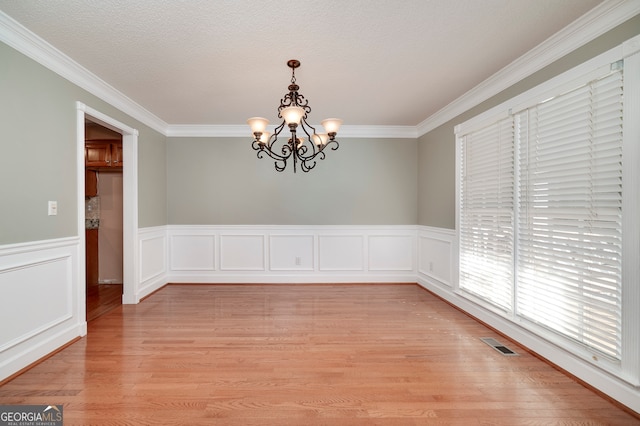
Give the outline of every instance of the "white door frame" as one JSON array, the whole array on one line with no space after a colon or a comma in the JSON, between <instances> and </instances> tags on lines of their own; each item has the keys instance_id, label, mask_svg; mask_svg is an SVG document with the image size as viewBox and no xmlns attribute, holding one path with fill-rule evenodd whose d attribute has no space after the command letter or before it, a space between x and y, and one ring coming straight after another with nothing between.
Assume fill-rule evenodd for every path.
<instances>
[{"instance_id":1,"label":"white door frame","mask_svg":"<svg viewBox=\"0 0 640 426\"><path fill-rule=\"evenodd\" d=\"M77 138L78 226L78 232L80 243L79 252L78 281L80 285L80 290L84 296L78 300L86 300L86 271L85 204L85 160L84 156L85 138L85 119L95 122L122 135L123 143L123 292L122 304L135 304L139 303L138 288L138 265L139 253L137 241L138 229L138 163L137 159L138 131L80 102L77 102ZM86 306L84 309L86 318Z\"/></svg>"}]
</instances>

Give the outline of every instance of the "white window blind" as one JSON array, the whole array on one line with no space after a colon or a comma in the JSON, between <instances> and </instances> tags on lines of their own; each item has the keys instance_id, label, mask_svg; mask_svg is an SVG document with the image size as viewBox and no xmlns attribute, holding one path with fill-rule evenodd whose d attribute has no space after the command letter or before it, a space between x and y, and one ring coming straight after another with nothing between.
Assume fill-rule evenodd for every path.
<instances>
[{"instance_id":1,"label":"white window blind","mask_svg":"<svg viewBox=\"0 0 640 426\"><path fill-rule=\"evenodd\" d=\"M461 156L460 203L459 217L460 223L460 247L459 288L503 310L508 311L512 309L513 287L514 167L514 140L513 119L509 117L488 126L463 135L460 141Z\"/></svg>"},{"instance_id":2,"label":"white window blind","mask_svg":"<svg viewBox=\"0 0 640 426\"><path fill-rule=\"evenodd\" d=\"M516 299L518 315L617 360L621 358L622 218L622 125L623 77L620 69L570 92L553 98L516 114L515 118L519 150L519 189Z\"/></svg>"}]
</instances>

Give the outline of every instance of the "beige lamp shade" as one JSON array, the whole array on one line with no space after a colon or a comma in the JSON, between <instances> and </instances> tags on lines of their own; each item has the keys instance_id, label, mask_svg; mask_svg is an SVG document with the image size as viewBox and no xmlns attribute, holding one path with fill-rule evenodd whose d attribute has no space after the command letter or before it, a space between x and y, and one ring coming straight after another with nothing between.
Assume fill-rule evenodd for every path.
<instances>
[{"instance_id":1,"label":"beige lamp shade","mask_svg":"<svg viewBox=\"0 0 640 426\"><path fill-rule=\"evenodd\" d=\"M302 107L294 106L290 106L281 110L280 113L282 117L288 125L293 123L300 124L300 122L305 113L304 109Z\"/></svg>"},{"instance_id":2,"label":"beige lamp shade","mask_svg":"<svg viewBox=\"0 0 640 426\"><path fill-rule=\"evenodd\" d=\"M327 133L319 133L317 134L313 134L312 137L313 142L318 146L321 146L326 144L329 138Z\"/></svg>"},{"instance_id":3,"label":"beige lamp shade","mask_svg":"<svg viewBox=\"0 0 640 426\"><path fill-rule=\"evenodd\" d=\"M262 132L261 136L260 137L259 142L263 144L267 144L268 141L270 136L270 132Z\"/></svg>"},{"instance_id":4,"label":"beige lamp shade","mask_svg":"<svg viewBox=\"0 0 640 426\"><path fill-rule=\"evenodd\" d=\"M264 133L269 122L267 119L260 117L252 117L247 120L247 122L251 128L252 134L257 133Z\"/></svg>"},{"instance_id":5,"label":"beige lamp shade","mask_svg":"<svg viewBox=\"0 0 640 426\"><path fill-rule=\"evenodd\" d=\"M341 119L335 118L330 118L322 121L321 122L327 133L337 133L343 121Z\"/></svg>"}]
</instances>

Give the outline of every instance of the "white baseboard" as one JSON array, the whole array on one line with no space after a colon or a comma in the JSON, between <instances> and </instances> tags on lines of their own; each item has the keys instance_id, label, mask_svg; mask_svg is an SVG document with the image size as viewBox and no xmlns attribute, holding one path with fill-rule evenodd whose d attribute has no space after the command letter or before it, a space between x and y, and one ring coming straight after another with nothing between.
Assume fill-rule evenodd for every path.
<instances>
[{"instance_id":1,"label":"white baseboard","mask_svg":"<svg viewBox=\"0 0 640 426\"><path fill-rule=\"evenodd\" d=\"M452 289L440 282L419 276L418 284L443 299L526 348L534 352L548 361L621 403L640 414L640 389L590 364L578 356L519 326L515 323L490 311L455 293Z\"/></svg>"},{"instance_id":2,"label":"white baseboard","mask_svg":"<svg viewBox=\"0 0 640 426\"><path fill-rule=\"evenodd\" d=\"M475 317L635 411L640 413L640 389L604 371L511 321L494 313L455 293L457 278L457 243L455 231L421 226L165 226L142 229L138 232L139 258L137 279L134 285L135 303L169 283L301 283L382 283L415 282ZM17 326L0 328L0 380L12 375L74 339L86 335L84 279L78 238L62 239L0 247L0 323ZM33 310L33 293L48 301L41 309Z\"/></svg>"}]
</instances>

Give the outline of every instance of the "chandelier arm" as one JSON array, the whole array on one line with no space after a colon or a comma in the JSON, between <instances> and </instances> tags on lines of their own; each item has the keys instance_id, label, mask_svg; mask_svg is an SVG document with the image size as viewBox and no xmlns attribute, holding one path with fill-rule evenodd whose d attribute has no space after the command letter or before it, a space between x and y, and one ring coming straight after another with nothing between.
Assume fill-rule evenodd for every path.
<instances>
[{"instance_id":1,"label":"chandelier arm","mask_svg":"<svg viewBox=\"0 0 640 426\"><path fill-rule=\"evenodd\" d=\"M300 159L312 159L321 151L319 147L317 147L313 140L313 135L316 135L316 129L307 122L305 116L301 120L301 124L300 126L307 137L311 148L311 152L307 155L303 157L301 154ZM308 149L306 149L302 154L306 153ZM309 131L311 128L312 132ZM306 142L305 145L306 148Z\"/></svg>"},{"instance_id":2,"label":"chandelier arm","mask_svg":"<svg viewBox=\"0 0 640 426\"><path fill-rule=\"evenodd\" d=\"M309 101L302 95L297 92L295 92L294 97L294 101L296 106L302 107L305 111L305 115L304 118L308 117L307 116L311 111L311 107L308 105Z\"/></svg>"},{"instance_id":3,"label":"chandelier arm","mask_svg":"<svg viewBox=\"0 0 640 426\"><path fill-rule=\"evenodd\" d=\"M304 150L300 149L300 153L298 154L298 158L302 161L310 161L317 157L321 154L321 151L316 151L315 149L307 154L307 151L310 151L309 148L305 147L304 146Z\"/></svg>"},{"instance_id":4,"label":"chandelier arm","mask_svg":"<svg viewBox=\"0 0 640 426\"><path fill-rule=\"evenodd\" d=\"M293 148L291 147L289 143L285 144L283 144L281 148L282 155L280 156L283 158L290 158L295 152Z\"/></svg>"},{"instance_id":5,"label":"chandelier arm","mask_svg":"<svg viewBox=\"0 0 640 426\"><path fill-rule=\"evenodd\" d=\"M304 172L308 172L313 169L316 165L316 161L311 162L311 164L309 165L307 165L307 161L302 161L301 164L301 168L303 171Z\"/></svg>"},{"instance_id":6,"label":"chandelier arm","mask_svg":"<svg viewBox=\"0 0 640 426\"><path fill-rule=\"evenodd\" d=\"M312 143L312 135L316 135L316 129L307 122L306 117L301 118L301 126L304 132L307 136ZM308 130L311 129L311 132Z\"/></svg>"},{"instance_id":7,"label":"chandelier arm","mask_svg":"<svg viewBox=\"0 0 640 426\"><path fill-rule=\"evenodd\" d=\"M313 134L316 134L316 130L315 127L309 124L306 119L307 118L305 114L305 118L304 116L301 121L303 122L303 128L305 128L305 134L306 132L307 136L310 136L306 128L304 127L306 127L310 128L313 132Z\"/></svg>"},{"instance_id":8,"label":"chandelier arm","mask_svg":"<svg viewBox=\"0 0 640 426\"><path fill-rule=\"evenodd\" d=\"M336 145L331 147L331 150L336 150L339 148L339 144L337 140L334 139L329 141L324 145L325 148L330 145L332 144Z\"/></svg>"},{"instance_id":9,"label":"chandelier arm","mask_svg":"<svg viewBox=\"0 0 640 426\"><path fill-rule=\"evenodd\" d=\"M269 148L270 150L277 140L279 135L283 129L285 125L286 124L284 120L283 120L281 124L277 127L274 129L274 133L270 137L266 144Z\"/></svg>"},{"instance_id":10,"label":"chandelier arm","mask_svg":"<svg viewBox=\"0 0 640 426\"><path fill-rule=\"evenodd\" d=\"M335 151L340 146L334 137L342 120L331 119L331 128L336 130L330 130L328 134L317 134L316 129L307 122L311 110L308 99L298 92L300 88L296 82L295 69L301 65L298 60L292 59L286 63L292 70L291 83L288 87L288 92L281 98L278 110L278 116L282 121L271 136L267 137L268 133L264 134L268 120L259 117L255 117L249 120L254 136L252 148L257 151L257 157L261 159L267 156L273 159L276 170L280 172L285 170L288 160L292 160L295 174L298 161L303 172L308 172L316 166L318 161L326 158L325 150L328 145L332 145L331 149ZM291 137L284 140L278 141L280 134L287 126L291 132ZM307 137L306 142L302 136L302 144L296 136L300 127Z\"/></svg>"},{"instance_id":11,"label":"chandelier arm","mask_svg":"<svg viewBox=\"0 0 640 426\"><path fill-rule=\"evenodd\" d=\"M307 172L311 170L315 167L317 163L316 158L319 154L322 154L321 152L317 152L317 153L311 156L305 158L301 158L301 169L305 172ZM318 159L323 159L324 155L324 153L323 155Z\"/></svg>"},{"instance_id":12,"label":"chandelier arm","mask_svg":"<svg viewBox=\"0 0 640 426\"><path fill-rule=\"evenodd\" d=\"M290 156L284 157L277 154L269 149L259 149L257 153L257 158L261 159L267 156L273 159L275 168L278 172L282 172L286 169L287 161Z\"/></svg>"},{"instance_id":13,"label":"chandelier arm","mask_svg":"<svg viewBox=\"0 0 640 426\"><path fill-rule=\"evenodd\" d=\"M308 158L307 160L315 160L316 158L319 160L323 160L326 158L326 154L324 152L320 151L313 156Z\"/></svg>"},{"instance_id":14,"label":"chandelier arm","mask_svg":"<svg viewBox=\"0 0 640 426\"><path fill-rule=\"evenodd\" d=\"M280 101L280 105L278 108L278 117L282 119L281 113L280 115L281 110L289 106L296 106L292 97L292 93L288 93L284 95L284 96Z\"/></svg>"},{"instance_id":15,"label":"chandelier arm","mask_svg":"<svg viewBox=\"0 0 640 426\"><path fill-rule=\"evenodd\" d=\"M252 149L258 151L262 149L263 149L258 139L254 139L252 142Z\"/></svg>"},{"instance_id":16,"label":"chandelier arm","mask_svg":"<svg viewBox=\"0 0 640 426\"><path fill-rule=\"evenodd\" d=\"M283 156L276 153L266 148L263 149L259 149L257 152L257 157L261 159L266 157L267 156L273 159L278 161L282 161L286 162L290 155L288 156Z\"/></svg>"},{"instance_id":17,"label":"chandelier arm","mask_svg":"<svg viewBox=\"0 0 640 426\"><path fill-rule=\"evenodd\" d=\"M295 151L296 156L301 160L303 160L309 156L307 156L305 155L308 150L309 150L306 143L297 147L297 148Z\"/></svg>"},{"instance_id":18,"label":"chandelier arm","mask_svg":"<svg viewBox=\"0 0 640 426\"><path fill-rule=\"evenodd\" d=\"M274 151L274 145L277 140L277 133L270 137L267 143L260 143L257 139L253 141L252 148L257 151L258 158L262 159L266 155L273 159L279 161L283 161L286 165L286 161L291 155L291 150L288 143L284 143L282 149L282 155Z\"/></svg>"},{"instance_id":19,"label":"chandelier arm","mask_svg":"<svg viewBox=\"0 0 640 426\"><path fill-rule=\"evenodd\" d=\"M307 172L315 167L318 160L324 160L326 157L326 153L319 151L314 154L306 157L299 157L303 171Z\"/></svg>"},{"instance_id":20,"label":"chandelier arm","mask_svg":"<svg viewBox=\"0 0 640 426\"><path fill-rule=\"evenodd\" d=\"M326 158L326 154L322 151L317 151L312 155L302 158L301 158L301 167L303 171L307 172L313 169L316 165L318 160L323 160Z\"/></svg>"}]
</instances>

